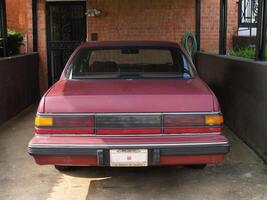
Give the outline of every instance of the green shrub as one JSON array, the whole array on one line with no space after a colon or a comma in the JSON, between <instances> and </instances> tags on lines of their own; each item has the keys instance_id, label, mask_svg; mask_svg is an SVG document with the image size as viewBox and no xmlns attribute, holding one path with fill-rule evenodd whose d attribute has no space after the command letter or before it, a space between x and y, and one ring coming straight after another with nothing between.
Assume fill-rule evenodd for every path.
<instances>
[{"instance_id":1,"label":"green shrub","mask_svg":"<svg viewBox=\"0 0 267 200\"><path fill-rule=\"evenodd\" d=\"M243 48L245 49L236 50L238 51L232 50L228 51L228 55L233 56L247 58L251 59L255 59L256 53L255 49L253 48Z\"/></svg>"},{"instance_id":2,"label":"green shrub","mask_svg":"<svg viewBox=\"0 0 267 200\"><path fill-rule=\"evenodd\" d=\"M10 56L14 55L19 54L19 50L21 43L23 40L23 35L20 33L13 30L8 30L7 37L7 43L9 55ZM0 38L0 54L2 54L3 45L2 40L4 39Z\"/></svg>"},{"instance_id":3,"label":"green shrub","mask_svg":"<svg viewBox=\"0 0 267 200\"><path fill-rule=\"evenodd\" d=\"M9 55L14 55L19 54L19 50L21 43L23 40L23 35L20 33L13 30L8 30L7 44L8 46Z\"/></svg>"},{"instance_id":4,"label":"green shrub","mask_svg":"<svg viewBox=\"0 0 267 200\"><path fill-rule=\"evenodd\" d=\"M234 51L236 50L232 50L228 51L228 53L227 54L231 56L241 57L251 59L255 59L256 57L256 52L255 48L247 47L249 48L246 48L238 50ZM264 59L267 60L267 49L266 47L265 52Z\"/></svg>"}]
</instances>

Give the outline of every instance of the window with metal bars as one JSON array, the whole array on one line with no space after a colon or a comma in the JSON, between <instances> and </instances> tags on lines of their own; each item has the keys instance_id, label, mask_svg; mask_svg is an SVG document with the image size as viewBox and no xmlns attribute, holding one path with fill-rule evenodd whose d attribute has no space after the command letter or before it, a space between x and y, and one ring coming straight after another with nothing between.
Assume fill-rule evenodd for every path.
<instances>
[{"instance_id":1,"label":"window with metal bars","mask_svg":"<svg viewBox=\"0 0 267 200\"><path fill-rule=\"evenodd\" d=\"M257 27L258 17L258 0L239 0L239 10L238 14L239 20L239 27Z\"/></svg>"}]
</instances>

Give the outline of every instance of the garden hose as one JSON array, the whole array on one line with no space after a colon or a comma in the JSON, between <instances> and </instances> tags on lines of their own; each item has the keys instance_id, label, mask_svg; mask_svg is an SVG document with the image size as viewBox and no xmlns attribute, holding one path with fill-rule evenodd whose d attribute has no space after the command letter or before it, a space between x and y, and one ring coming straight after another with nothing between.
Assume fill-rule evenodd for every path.
<instances>
[{"instance_id":1,"label":"garden hose","mask_svg":"<svg viewBox=\"0 0 267 200\"><path fill-rule=\"evenodd\" d=\"M186 50L191 57L193 62L195 59L195 58L197 51L197 42L196 38L194 34L190 32L187 32L187 34L186 32L182 38L182 42L181 40L182 45Z\"/></svg>"}]
</instances>

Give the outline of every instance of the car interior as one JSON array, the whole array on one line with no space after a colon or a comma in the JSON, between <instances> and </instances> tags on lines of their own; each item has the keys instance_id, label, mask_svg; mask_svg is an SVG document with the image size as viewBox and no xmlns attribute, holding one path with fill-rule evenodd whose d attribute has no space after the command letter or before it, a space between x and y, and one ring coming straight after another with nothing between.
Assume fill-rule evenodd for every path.
<instances>
[{"instance_id":1,"label":"car interior","mask_svg":"<svg viewBox=\"0 0 267 200\"><path fill-rule=\"evenodd\" d=\"M112 55L109 55L103 50L104 53L100 53L97 55L93 55L94 51L87 51L86 53L82 53L76 57L72 64L73 72L72 72L74 76L82 76L114 74L132 74L136 73L147 74L162 74L160 75L169 74L174 74L181 75L187 71L186 67L185 69L186 62L181 53L174 54L169 50L164 50L169 54L168 56L165 52L158 55L145 55L149 53L144 53L144 55L139 55L139 50L134 49L134 51L130 49L126 51L124 50L120 50ZM145 58L149 56L151 58Z\"/></svg>"}]
</instances>

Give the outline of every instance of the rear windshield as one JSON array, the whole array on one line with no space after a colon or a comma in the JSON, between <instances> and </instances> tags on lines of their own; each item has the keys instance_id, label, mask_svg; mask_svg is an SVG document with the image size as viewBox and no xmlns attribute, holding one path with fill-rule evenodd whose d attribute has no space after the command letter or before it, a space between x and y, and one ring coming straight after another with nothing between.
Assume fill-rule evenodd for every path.
<instances>
[{"instance_id":1,"label":"rear windshield","mask_svg":"<svg viewBox=\"0 0 267 200\"><path fill-rule=\"evenodd\" d=\"M67 73L69 79L81 79L104 78L187 78L191 78L193 74L189 63L183 53L178 49L150 48L127 48L105 49L99 49L83 48L76 54L68 68Z\"/></svg>"}]
</instances>

